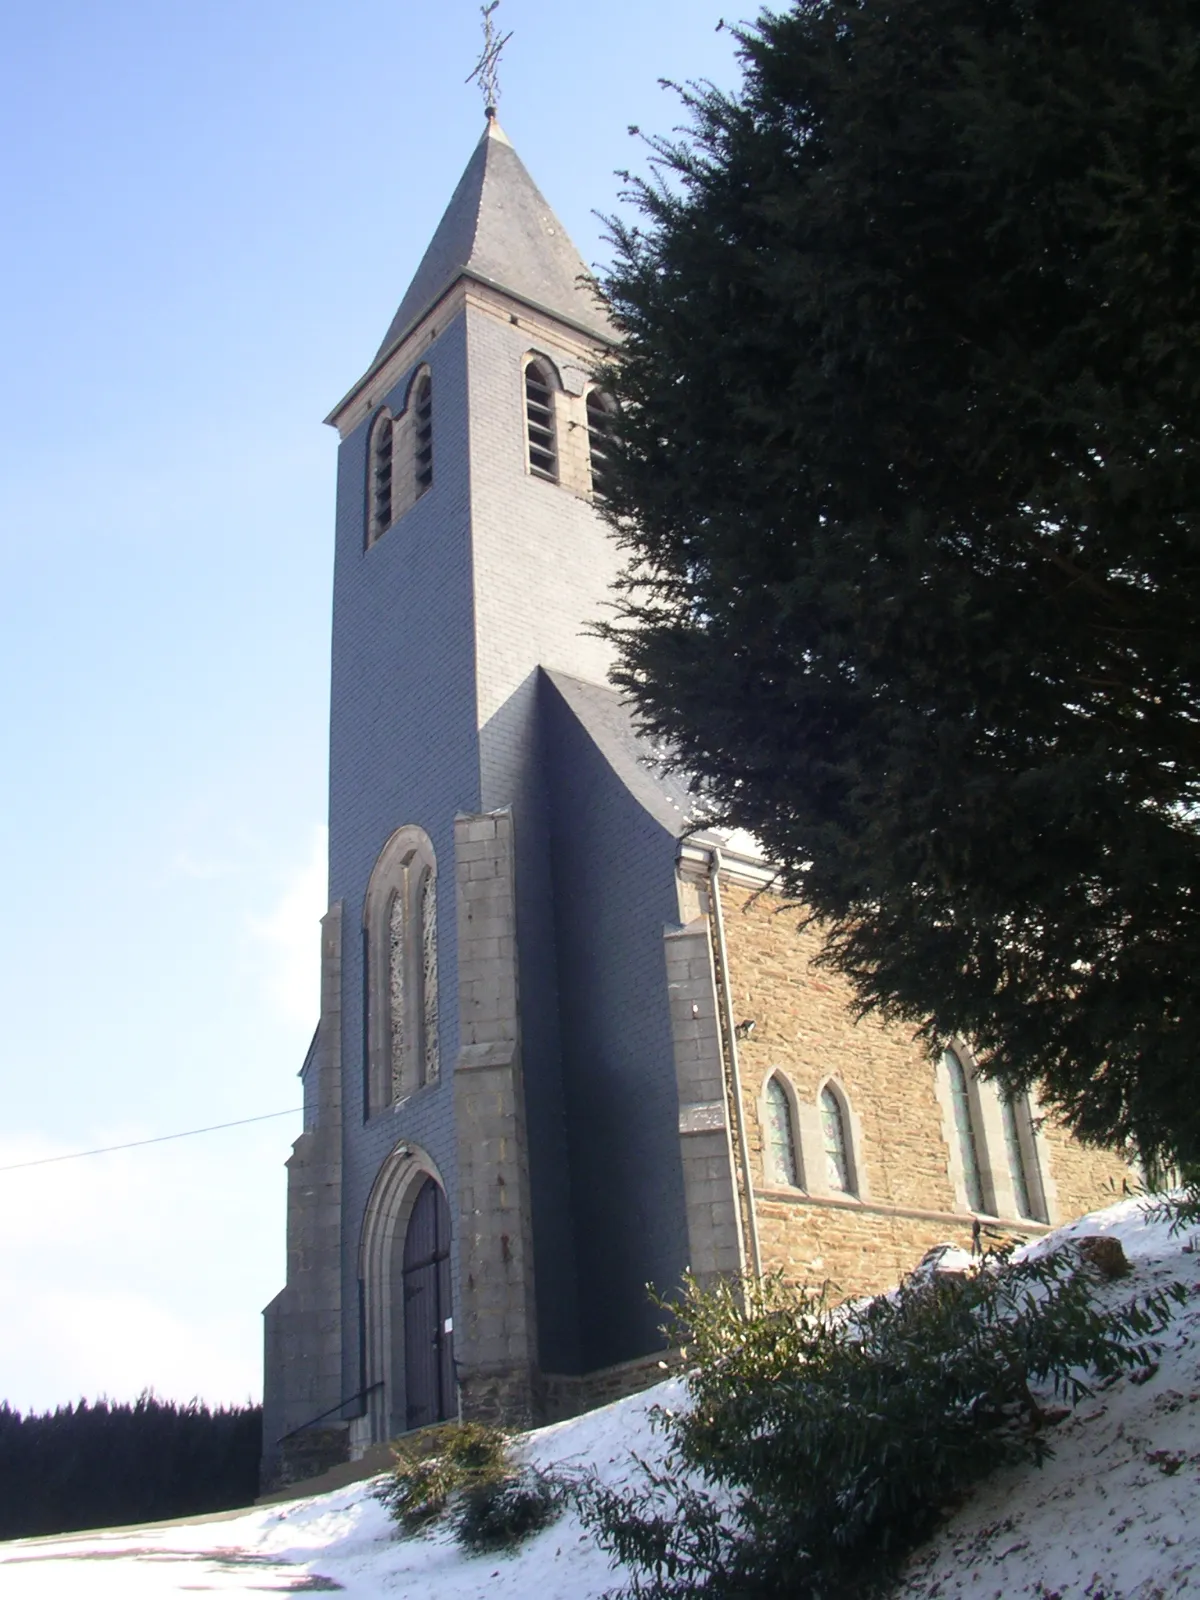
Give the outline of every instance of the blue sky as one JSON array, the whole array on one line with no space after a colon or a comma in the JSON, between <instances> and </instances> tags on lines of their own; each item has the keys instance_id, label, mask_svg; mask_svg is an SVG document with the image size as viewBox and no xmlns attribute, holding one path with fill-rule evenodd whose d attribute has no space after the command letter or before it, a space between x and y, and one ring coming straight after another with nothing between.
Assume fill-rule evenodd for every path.
<instances>
[{"instance_id":1,"label":"blue sky","mask_svg":"<svg viewBox=\"0 0 1200 1600\"><path fill-rule=\"evenodd\" d=\"M297 1071L317 1016L317 920L324 908L327 677L335 436L320 420L368 364L483 125L479 95L463 82L480 48L477 4L298 0L45 0L0 15L0 727L0 846L8 912L0 923L0 1166L298 1106ZM286 1118L125 1154L0 1173L0 1397L26 1410L102 1393L230 1401L259 1395L260 1308L283 1283L284 1162L299 1119ZM666 132L679 114L658 78L737 78L720 0L505 1L501 122L588 262L604 261L600 213L617 206L616 169L642 163L627 125Z\"/></svg>"}]
</instances>

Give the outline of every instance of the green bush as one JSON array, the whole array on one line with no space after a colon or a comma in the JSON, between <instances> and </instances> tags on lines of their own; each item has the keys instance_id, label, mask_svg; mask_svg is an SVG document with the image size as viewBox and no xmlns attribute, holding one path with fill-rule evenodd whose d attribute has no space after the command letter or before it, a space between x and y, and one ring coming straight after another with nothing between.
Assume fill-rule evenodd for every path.
<instances>
[{"instance_id":1,"label":"green bush","mask_svg":"<svg viewBox=\"0 0 1200 1600\"><path fill-rule=\"evenodd\" d=\"M460 1546L474 1554L510 1548L554 1520L561 1512L561 1494L548 1474L514 1463L510 1438L505 1432L479 1422L445 1424L422 1430L392 1445L396 1465L378 1492L405 1534L411 1535L447 1522Z\"/></svg>"},{"instance_id":2,"label":"green bush","mask_svg":"<svg viewBox=\"0 0 1200 1600\"><path fill-rule=\"evenodd\" d=\"M516 1548L525 1538L554 1522L561 1513L562 1498L556 1483L549 1475L535 1468L525 1467L509 1471L504 1477L467 1489L458 1499L451 1519L458 1544L471 1553L487 1553Z\"/></svg>"},{"instance_id":3,"label":"green bush","mask_svg":"<svg viewBox=\"0 0 1200 1600\"><path fill-rule=\"evenodd\" d=\"M992 1257L976 1275L913 1278L892 1294L834 1308L824 1292L790 1289L777 1279L699 1291L693 1284L673 1311L692 1363L687 1408L656 1418L670 1440L665 1464L622 1491L593 1482L576 1491L582 1515L607 1550L634 1572L627 1596L843 1600L872 1591L971 1484L1005 1463L1042 1460L1050 1453L1045 1414L1030 1386L1046 1386L1071 1404L1091 1391L1084 1372L1103 1378L1149 1364L1179 1287L1102 1311L1093 1300L1094 1276L1074 1252L1064 1251L1014 1266Z\"/></svg>"},{"instance_id":4,"label":"green bush","mask_svg":"<svg viewBox=\"0 0 1200 1600\"><path fill-rule=\"evenodd\" d=\"M1180 1186L1176 1193L1159 1202L1159 1213L1169 1221L1173 1236L1200 1225L1200 1168L1193 1165L1184 1168L1180 1176Z\"/></svg>"}]
</instances>

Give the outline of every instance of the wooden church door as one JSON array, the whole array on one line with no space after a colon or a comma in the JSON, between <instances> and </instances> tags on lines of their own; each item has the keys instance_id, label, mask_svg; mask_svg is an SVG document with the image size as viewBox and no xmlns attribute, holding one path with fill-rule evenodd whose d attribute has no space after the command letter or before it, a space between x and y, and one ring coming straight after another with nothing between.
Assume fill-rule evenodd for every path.
<instances>
[{"instance_id":1,"label":"wooden church door","mask_svg":"<svg viewBox=\"0 0 1200 1600\"><path fill-rule=\"evenodd\" d=\"M402 1274L404 1321L406 1428L412 1429L447 1420L457 1413L451 1317L450 1244L450 1211L444 1195L436 1182L428 1178L419 1193L411 1215L405 1239Z\"/></svg>"}]
</instances>

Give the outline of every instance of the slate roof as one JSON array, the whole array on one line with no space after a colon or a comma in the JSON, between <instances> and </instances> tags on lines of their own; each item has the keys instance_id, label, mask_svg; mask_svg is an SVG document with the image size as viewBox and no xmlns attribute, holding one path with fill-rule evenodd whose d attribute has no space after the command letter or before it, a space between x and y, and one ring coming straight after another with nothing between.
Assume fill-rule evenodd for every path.
<instances>
[{"instance_id":1,"label":"slate roof","mask_svg":"<svg viewBox=\"0 0 1200 1600\"><path fill-rule=\"evenodd\" d=\"M650 741L638 733L630 707L616 690L543 667L542 670L623 784L640 805L672 835L678 837L688 832L695 804L684 774L664 771L656 758L656 752Z\"/></svg>"},{"instance_id":2,"label":"slate roof","mask_svg":"<svg viewBox=\"0 0 1200 1600\"><path fill-rule=\"evenodd\" d=\"M382 343L376 361L395 345L462 275L472 276L559 316L603 341L612 342L613 331L578 252L528 173L512 145L493 116L488 123Z\"/></svg>"},{"instance_id":3,"label":"slate roof","mask_svg":"<svg viewBox=\"0 0 1200 1600\"><path fill-rule=\"evenodd\" d=\"M700 809L689 789L686 773L664 770L660 753L648 738L639 733L631 706L616 690L542 666L540 670L551 683L632 797L673 837L706 848L719 847L727 863L735 858L745 865L772 870L760 843L746 830L697 826Z\"/></svg>"}]
</instances>

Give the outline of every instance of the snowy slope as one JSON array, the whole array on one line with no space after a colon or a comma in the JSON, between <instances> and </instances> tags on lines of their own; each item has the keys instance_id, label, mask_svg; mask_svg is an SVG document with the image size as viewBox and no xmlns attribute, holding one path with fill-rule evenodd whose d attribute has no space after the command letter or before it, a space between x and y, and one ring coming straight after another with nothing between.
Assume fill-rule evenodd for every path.
<instances>
[{"instance_id":1,"label":"snowy slope","mask_svg":"<svg viewBox=\"0 0 1200 1600\"><path fill-rule=\"evenodd\" d=\"M1142 1204L1131 1200L1056 1232L1037 1247L1040 1252L1071 1236L1108 1233L1119 1239L1135 1271L1104 1292L1117 1300L1178 1279L1193 1291L1165 1337L1157 1371L1144 1384L1125 1378L1081 1404L1053 1433L1054 1458L1040 1469L1008 1470L987 1481L909 1566L907 1581L896 1592L906 1600L1003 1600L1023 1596L1049 1600L1155 1600L1200 1593L1200 1235L1172 1239L1163 1223L1147 1221Z\"/></svg>"},{"instance_id":2,"label":"snowy slope","mask_svg":"<svg viewBox=\"0 0 1200 1600\"><path fill-rule=\"evenodd\" d=\"M615 1582L607 1560L569 1514L527 1544L516 1557L466 1558L441 1535L401 1541L387 1512L362 1484L326 1495L190 1523L0 1543L0 1595L5 1600L46 1600L69 1595L94 1600L151 1600L197 1590L231 1596L343 1589L351 1597L397 1600L598 1600ZM526 1459L540 1465L592 1466L610 1483L628 1475L630 1448L649 1458L659 1447L659 1436L650 1433L646 1415L655 1401L677 1401L683 1384L673 1379L650 1392L534 1433L527 1442Z\"/></svg>"},{"instance_id":3,"label":"snowy slope","mask_svg":"<svg viewBox=\"0 0 1200 1600\"><path fill-rule=\"evenodd\" d=\"M1135 1270L1110 1291L1122 1297L1178 1277L1193 1287L1193 1297L1176 1319L1154 1376L1143 1384L1122 1380L1084 1405L1055 1432L1056 1457L1040 1471L1009 1472L984 1485L927 1549L917 1554L898 1593L908 1600L1161 1600L1194 1592L1200 1600L1200 1256L1129 1201L1052 1235L1039 1249L1073 1234L1108 1232L1120 1238ZM160 1600L169 1595L204 1592L229 1596L331 1590L370 1600L597 1600L620 1580L572 1516L565 1517L509 1558L466 1558L441 1537L401 1541L366 1484L330 1494L187 1524L0 1544L0 1595L5 1600L42 1600L69 1595L94 1600ZM679 1400L679 1381L529 1436L528 1456L539 1464L591 1465L609 1482L628 1475L630 1450L652 1457L662 1445L646 1421L651 1404Z\"/></svg>"}]
</instances>

